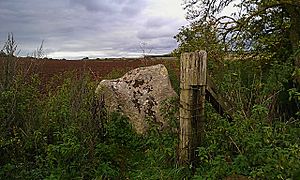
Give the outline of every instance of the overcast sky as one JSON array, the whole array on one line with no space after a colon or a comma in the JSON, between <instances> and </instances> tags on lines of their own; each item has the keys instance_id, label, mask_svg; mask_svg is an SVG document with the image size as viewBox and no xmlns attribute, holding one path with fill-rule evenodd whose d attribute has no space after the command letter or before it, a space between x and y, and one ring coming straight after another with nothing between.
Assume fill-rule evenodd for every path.
<instances>
[{"instance_id":1,"label":"overcast sky","mask_svg":"<svg viewBox=\"0 0 300 180\"><path fill-rule=\"evenodd\" d=\"M41 43L44 39L44 47L47 57L58 58L79 59L87 56L91 58L98 57L123 57L142 56L142 51L140 47L142 42L143 49L147 52L152 49L151 53L158 54L170 53L178 45L173 37L177 34L180 27L187 24L181 4L183 0L0 0L0 42L1 48L7 37L8 32L13 32L21 50L21 55L26 55L32 53Z\"/></svg>"}]
</instances>

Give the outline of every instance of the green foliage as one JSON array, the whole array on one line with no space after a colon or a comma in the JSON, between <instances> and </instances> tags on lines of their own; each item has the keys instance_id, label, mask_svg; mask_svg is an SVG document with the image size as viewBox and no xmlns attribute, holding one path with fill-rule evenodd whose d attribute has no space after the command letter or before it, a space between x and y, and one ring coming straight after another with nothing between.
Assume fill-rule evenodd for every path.
<instances>
[{"instance_id":1,"label":"green foliage","mask_svg":"<svg viewBox=\"0 0 300 180\"><path fill-rule=\"evenodd\" d=\"M133 178L144 179L164 179L172 177L178 179L188 175L189 170L176 165L176 150L177 141L176 132L171 131L171 127L161 132L154 126L148 134L144 135L136 134L127 118L117 113L107 114L100 97L95 96L96 83L87 75L77 76L71 72L54 78L52 83L42 86L36 75L26 80L21 76L14 76L11 85L5 89L1 89L0 104L0 118L1 122L0 151L1 158L0 173L1 179L119 179ZM175 120L175 109L170 107L165 112L171 120ZM174 112L169 115L168 110ZM39 89L46 86L46 89Z\"/></svg>"},{"instance_id":2,"label":"green foliage","mask_svg":"<svg viewBox=\"0 0 300 180\"><path fill-rule=\"evenodd\" d=\"M223 92L236 108L233 121L229 122L228 120L221 117L213 111L209 103L206 107L207 120L205 132L205 143L198 148L198 157L200 161L195 174L195 179L220 179L231 176L238 175L255 179L286 179L296 177L300 167L299 155L299 120L295 117L290 117L291 113L287 113L283 110L290 109L295 109L294 113L300 111L295 105L287 106L292 104L292 99L297 99L298 94L296 89L289 89L290 75L293 71L293 64L288 62L284 63L275 61L260 61L254 58L246 59L225 60L223 66L216 66L215 62L210 62L209 66L211 74L218 87L219 91Z\"/></svg>"},{"instance_id":3,"label":"green foliage","mask_svg":"<svg viewBox=\"0 0 300 180\"><path fill-rule=\"evenodd\" d=\"M203 24L211 24L214 28L209 34L216 34L218 40L226 44L229 49L236 51L241 50L254 51L262 56L266 56L270 55L274 57L288 58L293 53L295 53L300 41L299 20L300 15L299 10L300 5L298 0L292 0L288 1L284 0L275 1L271 0L267 1L243 0L244 1L222 0L218 1L210 0L186 0L184 3L184 7L187 11L187 19L191 20L192 24L192 30L194 27L201 26L199 33L193 34L191 36L203 38L203 35L208 34L202 32L205 28L201 27ZM237 9L230 14L222 15L223 10L229 6L233 6ZM180 40L179 42L185 42Z\"/></svg>"},{"instance_id":4,"label":"green foliage","mask_svg":"<svg viewBox=\"0 0 300 180\"><path fill-rule=\"evenodd\" d=\"M215 26L209 22L205 23L193 23L186 27L181 27L180 32L174 37L179 43L179 47L173 52L175 56L180 57L181 53L188 52L192 52L202 50L204 50L208 52L208 57L209 61L219 61L223 59L225 54L224 49L226 48L225 44L221 42L218 38L216 31Z\"/></svg>"},{"instance_id":5,"label":"green foliage","mask_svg":"<svg viewBox=\"0 0 300 180\"><path fill-rule=\"evenodd\" d=\"M269 118L272 119L279 116L283 120L288 120L289 117L293 116L299 109L295 105L295 101L289 101L290 75L293 71L293 67L292 63L272 62L262 62L255 59L250 59L246 60L230 60L224 61L224 65L222 67L214 65L216 63L210 63L209 67L211 74L211 76L219 88L219 91L225 93L226 98L230 100L238 112L246 117L251 117L253 106L261 106L267 109ZM287 110L291 110L288 113Z\"/></svg>"},{"instance_id":6,"label":"green foliage","mask_svg":"<svg viewBox=\"0 0 300 180\"><path fill-rule=\"evenodd\" d=\"M205 144L198 149L200 164L196 173L198 178L203 179L220 179L235 174L247 176L256 179L285 179L292 178L295 173L300 169L300 161L298 157L300 156L299 143L299 129L300 125L298 121L293 124L289 124L278 122L270 124L264 119L258 119L254 117L261 117L262 112L256 109L253 109L253 117L246 119L241 116L237 116L233 122L229 122L211 111L209 105L206 109L210 112L208 117L209 121L206 128Z\"/></svg>"},{"instance_id":7,"label":"green foliage","mask_svg":"<svg viewBox=\"0 0 300 180\"><path fill-rule=\"evenodd\" d=\"M2 89L0 99L1 135L0 148L1 160L0 177L4 179L124 179L182 179L186 178L207 179L218 179L237 174L256 179L285 179L297 176L297 172L300 168L299 135L299 120L281 122L276 120L268 121L270 111L268 98L270 93L282 90L287 77L291 69L289 64L267 64L269 70L265 71L264 66L258 67L255 61L245 62L229 61L224 68L223 75L213 77L219 82L219 89L228 93L240 108L235 115L234 121L230 122L216 114L208 104L206 114L208 119L204 143L198 149L199 164L196 168L195 174L187 167L182 167L177 164L176 152L178 141L178 99L168 99L162 105L161 113L170 125L159 129L155 123L150 123L150 129L148 133L143 135L136 134L127 118L117 113L107 114L101 103L101 97L97 97L94 93L97 84L87 75L76 76L71 73L56 78L48 86L47 91L40 91L41 83L36 75L25 79L20 75L14 77L14 81L6 89ZM290 89L291 98L296 98L298 93ZM241 112L250 112L246 116ZM252 96L253 101L246 100Z\"/></svg>"},{"instance_id":8,"label":"green foliage","mask_svg":"<svg viewBox=\"0 0 300 180\"><path fill-rule=\"evenodd\" d=\"M107 113L101 97L95 96L96 83L86 74L81 75L70 73L55 77L51 83L42 85L37 76L24 77L23 73L5 74L10 76L8 85L3 85L7 81L1 81L0 102L0 179L183 179L187 178L204 179L219 179L234 175L240 175L256 179L279 179L298 178L300 166L299 135L299 121L296 116L292 118L286 117L279 120L274 107L280 99L287 101L299 100L299 93L296 88L286 88L289 81L289 75L294 71L293 64L288 61L284 63L271 60L260 61L251 58L247 60L226 60L222 66L209 62L210 71L220 90L233 102L237 109L232 123L221 117L213 111L208 103L206 107L206 113L207 119L204 142L197 150L199 162L194 173L189 167L182 167L177 164L177 159L179 103L178 98L168 99L162 104L161 111L169 126L159 127L154 123L149 123L150 129L147 134L141 135L135 132L127 118L117 113ZM179 64L174 67L170 64L168 68L172 85L179 93L179 84L178 75L174 70Z\"/></svg>"}]
</instances>

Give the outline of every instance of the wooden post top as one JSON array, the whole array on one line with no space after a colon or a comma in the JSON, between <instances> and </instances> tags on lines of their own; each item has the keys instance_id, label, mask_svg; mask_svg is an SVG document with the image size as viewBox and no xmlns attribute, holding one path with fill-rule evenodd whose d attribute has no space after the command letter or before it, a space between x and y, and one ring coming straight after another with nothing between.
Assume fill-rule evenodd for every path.
<instances>
[{"instance_id":1,"label":"wooden post top","mask_svg":"<svg viewBox=\"0 0 300 180\"><path fill-rule=\"evenodd\" d=\"M207 55L206 51L201 50L196 52L186 53L181 54L181 81L180 85L181 89L189 89L191 85L192 86L199 85L206 85L206 77L207 59Z\"/></svg>"}]
</instances>

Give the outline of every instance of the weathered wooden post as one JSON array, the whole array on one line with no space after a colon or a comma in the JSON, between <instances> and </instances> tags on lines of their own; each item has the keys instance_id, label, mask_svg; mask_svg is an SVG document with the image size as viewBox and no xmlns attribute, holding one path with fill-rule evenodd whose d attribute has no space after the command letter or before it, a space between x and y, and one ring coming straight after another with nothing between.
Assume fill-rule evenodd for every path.
<instances>
[{"instance_id":1,"label":"weathered wooden post","mask_svg":"<svg viewBox=\"0 0 300 180\"><path fill-rule=\"evenodd\" d=\"M203 138L204 132L204 111L205 93L206 85L207 53L204 51L197 51L199 52L187 53L183 53L180 60L181 62L180 89L180 131L179 154L179 164L185 165L193 163L196 159L196 149L201 143Z\"/></svg>"}]
</instances>

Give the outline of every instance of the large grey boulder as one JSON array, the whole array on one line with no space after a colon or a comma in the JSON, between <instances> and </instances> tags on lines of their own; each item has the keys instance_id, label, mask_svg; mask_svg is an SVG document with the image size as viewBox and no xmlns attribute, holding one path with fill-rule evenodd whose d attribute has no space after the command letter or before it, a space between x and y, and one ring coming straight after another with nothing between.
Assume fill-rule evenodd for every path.
<instances>
[{"instance_id":1,"label":"large grey boulder","mask_svg":"<svg viewBox=\"0 0 300 180\"><path fill-rule=\"evenodd\" d=\"M177 96L176 92L172 89L167 70L165 66L161 64L153 66L137 68L127 73L122 77L118 79L110 80L102 80L96 89L96 93L100 94L104 94L105 102L107 107L109 111L119 111L128 117L133 126L138 133L145 133L149 127L149 123L154 123L161 127L165 127L167 124L161 115L160 109L163 101L169 98Z\"/></svg>"}]
</instances>

